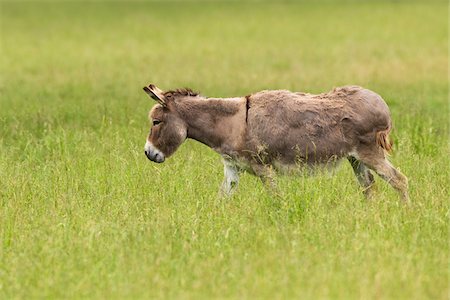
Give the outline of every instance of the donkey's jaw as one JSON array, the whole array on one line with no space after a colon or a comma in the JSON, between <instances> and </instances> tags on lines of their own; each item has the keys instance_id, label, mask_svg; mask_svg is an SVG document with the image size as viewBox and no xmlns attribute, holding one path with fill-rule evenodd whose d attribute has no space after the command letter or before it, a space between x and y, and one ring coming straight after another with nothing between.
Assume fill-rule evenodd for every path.
<instances>
[{"instance_id":1,"label":"donkey's jaw","mask_svg":"<svg viewBox=\"0 0 450 300\"><path fill-rule=\"evenodd\" d=\"M145 154L149 160L153 161L154 162L161 163L165 161L165 155L151 143L152 142L147 141L144 148Z\"/></svg>"}]
</instances>

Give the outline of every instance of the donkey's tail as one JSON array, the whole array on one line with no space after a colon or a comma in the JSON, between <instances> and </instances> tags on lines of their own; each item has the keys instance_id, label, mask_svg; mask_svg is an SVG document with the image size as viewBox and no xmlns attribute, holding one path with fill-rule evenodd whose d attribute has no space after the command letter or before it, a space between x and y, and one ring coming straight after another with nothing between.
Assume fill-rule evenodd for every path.
<instances>
[{"instance_id":1,"label":"donkey's tail","mask_svg":"<svg viewBox=\"0 0 450 300\"><path fill-rule=\"evenodd\" d=\"M379 130L376 134L376 141L378 145L388 153L392 152L392 148L393 144L389 136L391 130L391 126L390 125L387 129L380 131Z\"/></svg>"}]
</instances>

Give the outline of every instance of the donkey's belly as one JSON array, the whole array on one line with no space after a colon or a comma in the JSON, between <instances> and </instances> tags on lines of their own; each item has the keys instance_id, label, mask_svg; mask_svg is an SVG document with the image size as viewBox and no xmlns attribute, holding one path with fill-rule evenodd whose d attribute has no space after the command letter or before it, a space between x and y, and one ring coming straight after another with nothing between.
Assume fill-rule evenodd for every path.
<instances>
[{"instance_id":1,"label":"donkey's belly","mask_svg":"<svg viewBox=\"0 0 450 300\"><path fill-rule=\"evenodd\" d=\"M306 167L314 169L321 166L334 165L336 161L348 156L352 149L350 146L344 143L336 143L333 145L327 145L320 141L307 141L298 144L292 143L285 143L284 145L266 149L260 156L264 158L264 161L270 164L282 166L280 169L295 169L299 167L302 168Z\"/></svg>"},{"instance_id":2,"label":"donkey's belly","mask_svg":"<svg viewBox=\"0 0 450 300\"><path fill-rule=\"evenodd\" d=\"M317 162L313 163L309 162L302 162L300 161L296 162L288 163L278 160L273 161L271 164L278 174L287 175L314 175L324 173L331 173L335 171L342 161L342 157L340 158L335 158L330 160L326 162Z\"/></svg>"},{"instance_id":3,"label":"donkey's belly","mask_svg":"<svg viewBox=\"0 0 450 300\"><path fill-rule=\"evenodd\" d=\"M244 171L254 175L258 175L258 169L265 167L273 168L277 174L284 175L313 175L325 173L329 174L336 170L345 156L333 156L323 161L316 161L312 160L308 161L299 159L294 160L279 156L275 159L271 160L270 162L264 163L255 158L251 159L247 157L241 157L237 156L230 160L235 167L241 171Z\"/></svg>"}]
</instances>

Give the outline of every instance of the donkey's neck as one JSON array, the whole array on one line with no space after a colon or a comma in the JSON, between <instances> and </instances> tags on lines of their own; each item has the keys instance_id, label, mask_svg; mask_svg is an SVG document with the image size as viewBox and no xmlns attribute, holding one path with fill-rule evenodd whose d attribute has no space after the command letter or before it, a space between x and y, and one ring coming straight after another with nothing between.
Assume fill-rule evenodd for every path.
<instances>
[{"instance_id":1,"label":"donkey's neck","mask_svg":"<svg viewBox=\"0 0 450 300\"><path fill-rule=\"evenodd\" d=\"M227 154L231 155L234 151L239 151L245 138L246 128L246 98L203 98L197 97L193 98L189 97L182 100L177 103L177 110L185 121L188 127L188 137L207 145L222 154Z\"/></svg>"}]
</instances>

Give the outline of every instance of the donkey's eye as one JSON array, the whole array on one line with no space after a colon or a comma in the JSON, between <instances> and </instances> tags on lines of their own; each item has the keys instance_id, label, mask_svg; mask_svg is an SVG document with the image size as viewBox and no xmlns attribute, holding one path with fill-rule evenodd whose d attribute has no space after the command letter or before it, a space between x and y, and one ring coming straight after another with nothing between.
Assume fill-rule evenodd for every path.
<instances>
[{"instance_id":1,"label":"donkey's eye","mask_svg":"<svg viewBox=\"0 0 450 300\"><path fill-rule=\"evenodd\" d=\"M153 120L153 126L155 126L161 123L161 121L159 120Z\"/></svg>"}]
</instances>

